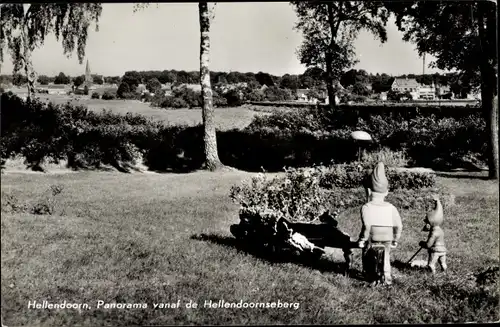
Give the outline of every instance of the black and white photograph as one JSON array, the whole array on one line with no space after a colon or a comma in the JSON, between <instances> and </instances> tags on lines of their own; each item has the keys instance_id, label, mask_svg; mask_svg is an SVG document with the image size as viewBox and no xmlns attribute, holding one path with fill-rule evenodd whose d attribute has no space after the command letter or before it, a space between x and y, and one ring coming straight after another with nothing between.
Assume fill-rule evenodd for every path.
<instances>
[{"instance_id":1,"label":"black and white photograph","mask_svg":"<svg viewBox=\"0 0 500 327\"><path fill-rule=\"evenodd\" d=\"M500 321L500 277L497 0L456 1L333 1L219 2L1 2L0 7L1 327L29 326L332 325L494 323Z\"/></svg>"}]
</instances>

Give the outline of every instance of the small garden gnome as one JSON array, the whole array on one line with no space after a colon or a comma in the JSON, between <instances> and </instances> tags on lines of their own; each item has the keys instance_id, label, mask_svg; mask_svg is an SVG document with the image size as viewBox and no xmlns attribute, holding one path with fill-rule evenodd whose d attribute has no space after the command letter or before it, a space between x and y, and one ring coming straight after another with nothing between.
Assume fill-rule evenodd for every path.
<instances>
[{"instance_id":1,"label":"small garden gnome","mask_svg":"<svg viewBox=\"0 0 500 327\"><path fill-rule=\"evenodd\" d=\"M434 209L426 215L426 217L424 221L426 224L423 230L429 232L427 241L422 241L418 244L423 248L428 249L429 255L428 264L427 266L434 275L436 271L435 265L438 260L443 271L446 271L447 267L446 260L446 250L444 242L444 232L441 227L443 220L443 210L442 205L438 197L434 197Z\"/></svg>"},{"instance_id":2,"label":"small garden gnome","mask_svg":"<svg viewBox=\"0 0 500 327\"><path fill-rule=\"evenodd\" d=\"M361 211L362 228L359 237L358 246L363 249L363 269L372 284L377 284L382 281L387 285L392 284L391 268L390 263L390 249L396 247L402 231L402 225L401 218L397 209L391 204L384 200L388 193L389 184L385 174L385 168L383 163L379 162L375 167L365 186L368 196L368 202L362 206ZM383 260L383 278L378 270L380 260Z\"/></svg>"}]
</instances>

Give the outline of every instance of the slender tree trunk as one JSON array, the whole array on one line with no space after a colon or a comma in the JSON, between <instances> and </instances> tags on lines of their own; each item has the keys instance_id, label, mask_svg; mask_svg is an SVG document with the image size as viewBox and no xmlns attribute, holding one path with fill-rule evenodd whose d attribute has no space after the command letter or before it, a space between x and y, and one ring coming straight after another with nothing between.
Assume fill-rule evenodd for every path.
<instances>
[{"instance_id":1,"label":"slender tree trunk","mask_svg":"<svg viewBox=\"0 0 500 327\"><path fill-rule=\"evenodd\" d=\"M326 65L326 85L329 102L330 106L334 106L336 105L335 96L335 89L333 83L333 75L331 67L332 63L331 54L327 53L325 57Z\"/></svg>"},{"instance_id":2,"label":"slender tree trunk","mask_svg":"<svg viewBox=\"0 0 500 327\"><path fill-rule=\"evenodd\" d=\"M335 89L333 83L334 78L333 69L332 64L333 66L332 47L334 46L336 33L338 28L335 27L333 9L333 5L330 1L325 5L327 5L328 15L328 19L331 30L331 36L330 45L325 55L326 69L326 85L329 102L330 106L336 106L335 96L336 94Z\"/></svg>"},{"instance_id":3,"label":"slender tree trunk","mask_svg":"<svg viewBox=\"0 0 500 327\"><path fill-rule=\"evenodd\" d=\"M204 130L205 164L208 170L213 171L222 167L218 154L217 145L212 92L210 79L209 62L210 38L209 40L210 18L207 2L199 2L199 17L201 37L200 46L200 79L203 104L202 111Z\"/></svg>"},{"instance_id":4,"label":"slender tree trunk","mask_svg":"<svg viewBox=\"0 0 500 327\"><path fill-rule=\"evenodd\" d=\"M481 48L480 60L481 88L481 100L483 112L486 122L486 127L488 138L488 159L489 179L499 179L499 155L498 122L498 98L496 84L497 80L492 59L488 58L487 53ZM484 47L487 45L487 31L484 26L484 22L485 14L481 5L480 8L478 18L478 22L479 38ZM486 23L488 23L488 27L491 28L491 21Z\"/></svg>"},{"instance_id":5,"label":"slender tree trunk","mask_svg":"<svg viewBox=\"0 0 500 327\"><path fill-rule=\"evenodd\" d=\"M27 98L30 99L35 96L35 90L36 74L34 70L31 58L31 51L30 51L28 38L26 28L23 28L21 34L22 32L22 40L23 54L22 54L25 73L28 81L27 89L28 87L28 93Z\"/></svg>"},{"instance_id":6,"label":"slender tree trunk","mask_svg":"<svg viewBox=\"0 0 500 327\"><path fill-rule=\"evenodd\" d=\"M481 72L481 100L483 112L486 122L486 129L488 137L488 159L489 179L499 179L499 154L498 121L498 96L495 92L495 88L493 86L495 81L491 78L495 78L493 69L487 65L482 65Z\"/></svg>"},{"instance_id":7,"label":"slender tree trunk","mask_svg":"<svg viewBox=\"0 0 500 327\"><path fill-rule=\"evenodd\" d=\"M499 130L498 121L499 117L498 112L498 94L496 94L493 99L492 104L492 108L490 122L490 127L491 131L490 142L492 147L491 160L492 161L489 165L491 168L489 175L491 179L499 180L499 138L498 134Z\"/></svg>"}]
</instances>

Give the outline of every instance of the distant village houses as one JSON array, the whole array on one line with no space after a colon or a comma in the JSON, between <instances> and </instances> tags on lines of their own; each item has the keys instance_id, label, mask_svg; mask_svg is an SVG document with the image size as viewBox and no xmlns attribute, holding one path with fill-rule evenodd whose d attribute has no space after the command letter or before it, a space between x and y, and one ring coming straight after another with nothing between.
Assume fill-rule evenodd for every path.
<instances>
[{"instance_id":1,"label":"distant village houses","mask_svg":"<svg viewBox=\"0 0 500 327\"><path fill-rule=\"evenodd\" d=\"M430 85L424 85L417 82L415 78L406 78L395 78L391 86L391 90L397 92L404 93L409 92L414 100L432 100L441 99L446 97L451 98L453 97L449 86L435 85L434 82ZM382 100L382 94L381 97Z\"/></svg>"},{"instance_id":2,"label":"distant village houses","mask_svg":"<svg viewBox=\"0 0 500 327\"><path fill-rule=\"evenodd\" d=\"M296 97L298 102L311 103L317 104L318 103L323 103L326 101L328 101L326 92L322 91L319 91L313 92L309 89L297 89L296 92Z\"/></svg>"},{"instance_id":3,"label":"distant village houses","mask_svg":"<svg viewBox=\"0 0 500 327\"><path fill-rule=\"evenodd\" d=\"M300 102L316 103L319 100L309 96L310 90L308 89L297 89L296 93L297 99Z\"/></svg>"},{"instance_id":4,"label":"distant village houses","mask_svg":"<svg viewBox=\"0 0 500 327\"><path fill-rule=\"evenodd\" d=\"M409 92L414 100L420 98L420 89L421 85L413 78L407 79L409 78L395 78L391 86L391 90L397 92L404 93Z\"/></svg>"}]
</instances>

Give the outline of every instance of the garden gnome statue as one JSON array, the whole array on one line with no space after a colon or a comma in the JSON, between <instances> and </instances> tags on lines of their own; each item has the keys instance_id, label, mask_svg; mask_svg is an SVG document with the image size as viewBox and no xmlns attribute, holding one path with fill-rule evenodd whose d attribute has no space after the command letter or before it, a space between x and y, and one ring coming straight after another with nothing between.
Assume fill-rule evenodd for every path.
<instances>
[{"instance_id":1,"label":"garden gnome statue","mask_svg":"<svg viewBox=\"0 0 500 327\"><path fill-rule=\"evenodd\" d=\"M436 271L435 265L438 260L443 271L446 271L447 267L446 260L446 250L444 242L444 232L441 227L443 220L443 210L442 205L438 197L434 197L434 209L426 215L426 217L424 221L426 224L423 230L429 232L427 241L421 241L419 245L423 248L428 249L429 256L428 261L428 267L434 275Z\"/></svg>"},{"instance_id":2,"label":"garden gnome statue","mask_svg":"<svg viewBox=\"0 0 500 327\"><path fill-rule=\"evenodd\" d=\"M385 174L385 168L383 163L379 162L375 167L365 186L367 190L368 198L367 203L362 206L361 211L362 228L359 237L358 246L363 249L362 253L363 259L363 270L371 283L374 284L381 282L388 285L392 284L391 268L390 263L390 249L396 247L402 231L402 222L398 210L391 204L384 200L388 193L389 184ZM383 259L383 275L379 269Z\"/></svg>"}]
</instances>

